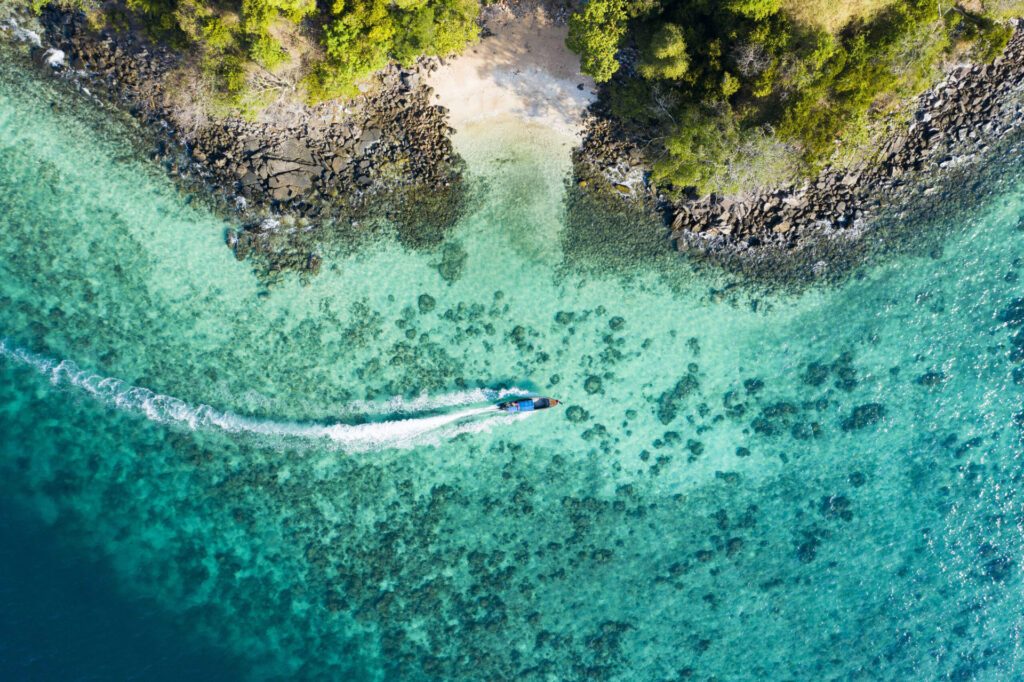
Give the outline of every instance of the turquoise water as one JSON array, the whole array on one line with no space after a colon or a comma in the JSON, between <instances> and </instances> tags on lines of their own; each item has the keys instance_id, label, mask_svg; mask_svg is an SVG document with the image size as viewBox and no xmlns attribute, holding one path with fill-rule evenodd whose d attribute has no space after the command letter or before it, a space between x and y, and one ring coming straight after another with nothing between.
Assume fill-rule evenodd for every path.
<instances>
[{"instance_id":1,"label":"turquoise water","mask_svg":"<svg viewBox=\"0 0 1024 682\"><path fill-rule=\"evenodd\" d=\"M1022 676L1021 617L1020 385L1015 335L1024 318L1019 279L1024 194L1013 185L952 226L942 253L904 255L875 265L838 288L771 295L656 260L624 272L566 259L562 237L568 150L555 132L506 122L463 134L459 141L474 178L475 209L437 252L412 252L387 239L329 261L310 283L289 280L268 292L222 243L227 225L175 190L160 170L139 159L128 132L62 91L3 66L0 97L0 476L5 518L47 547L24 561L70 565L36 590L53 596L84 580L101 596L57 621L101 623L79 650L119 651L126 621L160 634L200 678L301 679L1012 679ZM564 399L566 407L515 419L483 408L516 390L535 390ZM37 677L128 676L83 654L58 660ZM32 639L0 651L0 666L22 672L23 657L57 656ZM53 606L19 610L24 621L52 619ZM29 579L25 570L0 576L7 590ZM131 649L141 659L158 646L143 641ZM55 629L39 626L38 642L53 641ZM139 669L126 653L123 671Z\"/></svg>"}]
</instances>

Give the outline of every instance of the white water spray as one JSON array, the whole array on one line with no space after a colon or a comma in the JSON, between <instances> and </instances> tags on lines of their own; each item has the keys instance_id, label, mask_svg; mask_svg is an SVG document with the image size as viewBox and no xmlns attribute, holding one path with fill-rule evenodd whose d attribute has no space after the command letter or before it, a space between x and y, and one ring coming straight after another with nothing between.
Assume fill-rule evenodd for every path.
<instances>
[{"instance_id":1,"label":"white water spray","mask_svg":"<svg viewBox=\"0 0 1024 682\"><path fill-rule=\"evenodd\" d=\"M466 405L472 405L484 402L494 402L509 397L529 395L531 390L513 387L508 389L493 389L479 388L453 392L437 396L431 396L425 393L410 399L398 395L383 402L365 401L351 401L341 408L340 414L346 415L387 414L397 414L423 412Z\"/></svg>"},{"instance_id":2,"label":"white water spray","mask_svg":"<svg viewBox=\"0 0 1024 682\"><path fill-rule=\"evenodd\" d=\"M478 406L440 415L358 424L309 424L256 419L218 410L206 404L192 405L176 398L131 385L119 379L106 377L83 370L70 361L55 361L9 345L0 339L0 357L34 368L56 386L70 386L80 389L101 402L122 410L140 413L152 421L165 424L181 424L193 430L208 428L233 433L273 437L329 440L347 451L362 451L433 444L462 433L483 431L497 420L506 422L516 418L498 411L492 406ZM423 395L410 400L397 397L383 403L357 402L344 406L342 414L385 414L406 413L469 405L527 392L519 389L496 390L476 389L431 397Z\"/></svg>"}]
</instances>

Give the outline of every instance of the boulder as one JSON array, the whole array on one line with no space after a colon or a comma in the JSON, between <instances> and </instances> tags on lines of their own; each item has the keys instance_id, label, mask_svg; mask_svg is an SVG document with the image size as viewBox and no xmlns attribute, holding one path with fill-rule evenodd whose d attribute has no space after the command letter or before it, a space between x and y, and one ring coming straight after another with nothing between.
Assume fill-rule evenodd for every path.
<instances>
[{"instance_id":1,"label":"boulder","mask_svg":"<svg viewBox=\"0 0 1024 682\"><path fill-rule=\"evenodd\" d=\"M276 201L283 201L290 200L294 195L291 187L278 187L270 192L272 199Z\"/></svg>"},{"instance_id":2,"label":"boulder","mask_svg":"<svg viewBox=\"0 0 1024 682\"><path fill-rule=\"evenodd\" d=\"M259 178L256 174L251 171L248 171L241 177L240 182L243 187L246 187L258 184L259 182Z\"/></svg>"},{"instance_id":3,"label":"boulder","mask_svg":"<svg viewBox=\"0 0 1024 682\"><path fill-rule=\"evenodd\" d=\"M272 158L266 162L266 175L270 177L293 172L308 170L309 166L292 161Z\"/></svg>"},{"instance_id":4,"label":"boulder","mask_svg":"<svg viewBox=\"0 0 1024 682\"><path fill-rule=\"evenodd\" d=\"M348 165L351 160L348 156L337 156L332 159L331 164L331 170L335 173L340 173Z\"/></svg>"},{"instance_id":5,"label":"boulder","mask_svg":"<svg viewBox=\"0 0 1024 682\"><path fill-rule=\"evenodd\" d=\"M295 171L272 176L267 184L271 189L275 189L289 187L295 189L297 194L312 187L312 179L308 174Z\"/></svg>"},{"instance_id":6,"label":"boulder","mask_svg":"<svg viewBox=\"0 0 1024 682\"><path fill-rule=\"evenodd\" d=\"M305 143L297 139L287 139L274 147L268 155L269 158L309 166L315 165L311 150Z\"/></svg>"},{"instance_id":7,"label":"boulder","mask_svg":"<svg viewBox=\"0 0 1024 682\"><path fill-rule=\"evenodd\" d=\"M364 154L378 144L382 137L383 133L381 129L376 127L370 127L363 131L356 146L357 153L361 155Z\"/></svg>"}]
</instances>

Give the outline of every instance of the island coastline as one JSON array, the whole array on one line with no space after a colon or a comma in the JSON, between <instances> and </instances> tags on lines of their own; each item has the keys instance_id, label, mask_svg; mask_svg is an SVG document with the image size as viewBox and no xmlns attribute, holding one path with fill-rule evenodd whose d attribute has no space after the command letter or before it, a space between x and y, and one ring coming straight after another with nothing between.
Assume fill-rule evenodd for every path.
<instances>
[{"instance_id":1,"label":"island coastline","mask_svg":"<svg viewBox=\"0 0 1024 682\"><path fill-rule=\"evenodd\" d=\"M803 181L760 189L741 196L716 194L700 197L671 198L650 182L650 169L637 149L644 143L634 138L598 107L588 119L582 144L574 156L574 183L583 191L608 201L660 215L673 248L694 260L767 282L799 285L840 279L880 250L891 250L918 236L899 228L899 222L913 224L915 230L935 217L934 206L970 206L987 192L975 176L1016 142L1024 110L1024 33L1017 29L1003 54L992 65L960 64L951 69L943 81L917 98L910 123L894 126L886 143L873 159L849 168L827 167L816 176Z\"/></svg>"},{"instance_id":2,"label":"island coastline","mask_svg":"<svg viewBox=\"0 0 1024 682\"><path fill-rule=\"evenodd\" d=\"M768 281L807 283L840 279L873 252L885 225L908 216L928 216L929 197L960 188L970 169L1018 131L1024 75L1024 36L1016 30L1004 54L991 65L957 65L939 85L919 97L911 125L896 130L875 159L852 168L827 168L809 181L760 189L746 195L672 198L654 184L637 140L624 131L595 98L600 89L578 71L578 61L564 46L566 11L529 3L489 5L482 12L483 40L463 55L448 59L422 58L410 69L389 65L355 100L278 108L257 120L192 118L175 109L169 92L179 57L130 33L89 30L82 14L51 8L41 16L47 44L68 57L66 65L43 65L140 119L159 141L151 156L182 182L204 183L227 218L237 226L225 239L239 259L249 259L269 283L289 272L315 276L331 248L375 229L383 220L397 227L397 237L410 247L435 247L466 208L465 162L457 148L458 131L504 115L558 130L573 148L572 189L627 210L660 217L665 226L665 249L684 253L688 259ZM38 62L46 44L33 50Z\"/></svg>"}]
</instances>

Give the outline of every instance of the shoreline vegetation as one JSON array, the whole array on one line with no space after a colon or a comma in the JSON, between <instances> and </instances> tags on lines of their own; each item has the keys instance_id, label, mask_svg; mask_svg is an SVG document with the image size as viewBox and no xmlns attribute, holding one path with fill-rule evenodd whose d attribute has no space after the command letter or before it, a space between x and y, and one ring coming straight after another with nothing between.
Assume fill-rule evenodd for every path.
<instances>
[{"instance_id":1,"label":"shoreline vegetation","mask_svg":"<svg viewBox=\"0 0 1024 682\"><path fill-rule=\"evenodd\" d=\"M817 281L839 280L874 254L909 249L917 243L930 243L930 235L921 229L956 211L970 210L980 199L992 193L997 180L986 166L1004 168L1018 157L1024 116L1024 33L1015 31L1004 55L990 65L962 64L950 70L945 79L912 102L910 121L892 125L871 155L847 166L828 166L813 176L733 195L711 193L701 197L674 197L659 193L637 169L645 167L637 151L641 144L613 120L598 113L589 118L583 143L574 153L574 181L584 192L603 199L606 205L626 203L644 206L661 217L674 248L696 260L772 283L801 286Z\"/></svg>"},{"instance_id":2,"label":"shoreline vegetation","mask_svg":"<svg viewBox=\"0 0 1024 682\"><path fill-rule=\"evenodd\" d=\"M570 20L569 46L581 55L583 71L606 85L601 98L604 112L642 139L652 181L670 195L737 194L759 186L812 176L827 166L860 162L877 143L880 121L907 119L911 100L941 80L944 69L955 62L991 63L1007 46L1013 27L996 19L1004 12L1024 8L1024 3L1007 3L998 14L977 3L937 3L933 0L865 0L820 5L817 12L805 12L815 0L592 0Z\"/></svg>"},{"instance_id":3,"label":"shoreline vegetation","mask_svg":"<svg viewBox=\"0 0 1024 682\"><path fill-rule=\"evenodd\" d=\"M215 203L239 227L229 232L226 243L269 284L291 271L314 276L331 254L380 229L393 229L402 242L417 249L437 246L467 207L466 170L451 135L483 112L507 112L580 137L573 152L573 191L591 198L573 205L645 212L665 220L665 245L703 261L760 277L813 281L838 276L864 255L874 225L926 211L948 186L1019 129L1024 40L1015 29L1024 1L1000 0L947 3L877 0L827 4L818 0L604 0L478 4L475 0L418 0L321 3L299 0L206 4L201 0L132 0L91 5L88 0L6 0L4 33L28 45L36 63L139 118L155 137L153 158L176 177L214 189Z\"/></svg>"}]
</instances>

